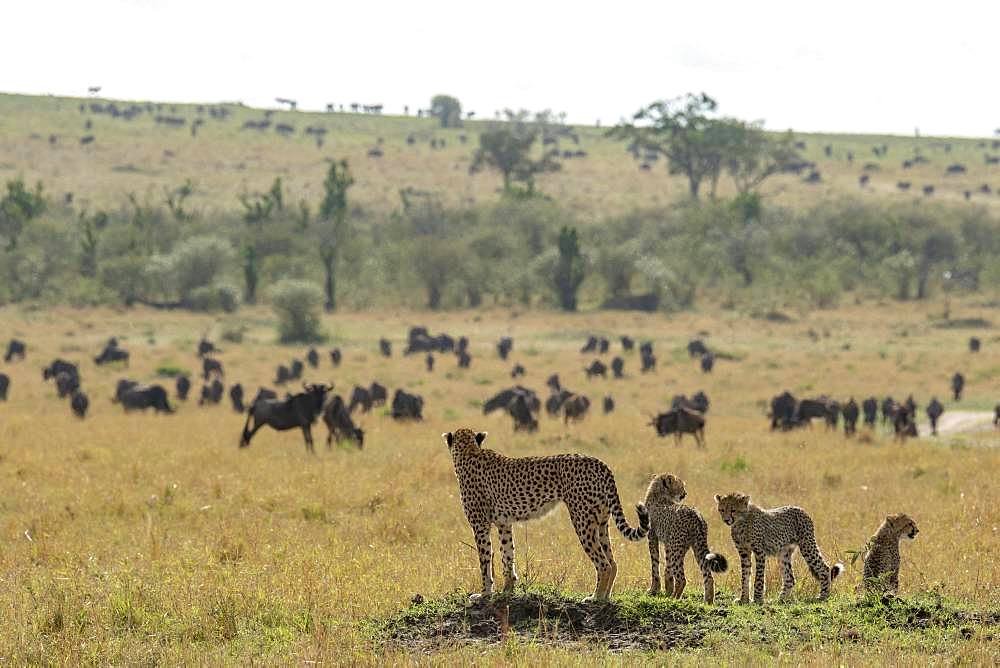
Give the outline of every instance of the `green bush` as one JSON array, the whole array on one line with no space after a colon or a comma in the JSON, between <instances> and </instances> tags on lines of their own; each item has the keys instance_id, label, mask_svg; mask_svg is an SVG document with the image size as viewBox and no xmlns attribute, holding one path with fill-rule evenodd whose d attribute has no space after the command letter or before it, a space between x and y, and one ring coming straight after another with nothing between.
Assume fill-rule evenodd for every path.
<instances>
[{"instance_id":1,"label":"green bush","mask_svg":"<svg viewBox=\"0 0 1000 668\"><path fill-rule=\"evenodd\" d=\"M284 279L275 284L271 290L271 304L279 320L280 340L284 343L301 342L301 343L321 341L323 337L320 328L320 309L324 300L323 292L319 286L311 282L291 279Z\"/></svg>"},{"instance_id":2,"label":"green bush","mask_svg":"<svg viewBox=\"0 0 1000 668\"><path fill-rule=\"evenodd\" d=\"M216 311L221 310L228 313L234 312L238 308L240 301L239 290L231 285L218 284L195 288L190 293L186 302L189 308L196 311Z\"/></svg>"}]
</instances>

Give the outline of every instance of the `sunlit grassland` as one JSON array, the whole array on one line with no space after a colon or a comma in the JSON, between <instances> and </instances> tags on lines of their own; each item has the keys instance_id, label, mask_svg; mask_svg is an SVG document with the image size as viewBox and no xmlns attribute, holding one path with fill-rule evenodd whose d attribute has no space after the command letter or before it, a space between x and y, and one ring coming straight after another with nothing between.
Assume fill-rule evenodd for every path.
<instances>
[{"instance_id":1,"label":"sunlit grassland","mask_svg":"<svg viewBox=\"0 0 1000 668\"><path fill-rule=\"evenodd\" d=\"M323 317L331 343L343 349L346 361L335 371L324 354L319 371L307 370L309 380L333 381L340 393L373 380L423 394L426 421L398 425L377 409L359 420L366 431L366 449L324 448L325 428L316 425L318 455L308 456L298 434L261 431L247 451L236 448L243 419L229 408L180 404L177 416L126 415L109 401L117 377L153 380L158 366L197 369L193 345L206 332L220 344L228 383L269 384L276 365L304 355L305 348L278 346L271 313L253 308L225 318L142 310L0 309L0 341L15 335L29 342L29 360L0 366L12 379L11 398L0 409L0 652L5 663L197 663L384 662L593 663L609 658L600 647L559 647L519 640L488 646L456 646L425 657L374 641L362 621L395 615L418 592L428 599L478 588L478 566L441 433L464 425L490 431L488 446L510 455L580 452L600 457L613 468L624 503L639 501L652 474L673 471L688 481L688 500L708 518L711 545L738 565L737 555L713 505L712 494L741 489L764 506L797 503L812 513L824 555L849 565L835 585L831 611L849 609L861 571L850 559L889 512L908 512L922 529L917 541L903 545L902 595L931 591L973 611L1000 607L999 436L994 432L923 438L899 445L886 433L850 440L819 427L787 434L767 432L764 403L783 388L802 395L826 393L839 397L913 393L922 407L934 393L951 409L988 410L1000 399L1000 340L994 329L978 330L984 351L972 356L965 345L971 330L935 329L931 306L871 303L811 314L791 323L770 323L715 309L677 315L519 313L505 310L428 313L347 313ZM867 630L838 642L810 633L814 620L827 619L821 606L733 614L734 631L714 631L696 650L618 655L615 661L841 663L900 661L996 663L995 627L964 637L956 632ZM511 383L508 372L516 360L529 370L523 383L541 392L548 373L558 372L566 385L595 399L612 393L619 409L608 417L595 410L584 423L567 426L544 417L537 435L514 434L508 416L481 414L480 402ZM581 595L592 588L593 573L562 509L544 519L515 529L518 568L526 584L555 586ZM627 380L586 380L582 369L592 358L577 352L587 333L653 340L660 363L656 374L639 375L637 354L625 354ZM675 394L700 389L711 396L706 449L656 438L647 422ZM444 356L429 375L420 356L400 357L405 330L413 324L470 337L473 363L466 371ZM80 363L93 414L82 423L41 379L41 367L57 355ZM620 576L614 589L624 606L648 585L648 550L613 535ZM683 346L701 331L709 345L738 357L704 376ZM90 359L111 334L133 352L131 368L96 368ZM754 630L763 624L793 624L802 631L785 640L761 640ZM948 379L958 369L968 377L967 397L957 408L948 399ZM970 302L952 304L953 316L996 320L997 312ZM716 580L723 603L739 590L739 569L734 567ZM798 598L814 597L817 587L797 557ZM501 334L515 337L512 360L499 361L492 346ZM391 361L378 356L376 341L385 334L397 344ZM223 328L247 327L242 344L219 340ZM690 596L701 594L700 578L687 561ZM781 581L772 561L767 576L770 595L775 597Z\"/></svg>"}]
</instances>

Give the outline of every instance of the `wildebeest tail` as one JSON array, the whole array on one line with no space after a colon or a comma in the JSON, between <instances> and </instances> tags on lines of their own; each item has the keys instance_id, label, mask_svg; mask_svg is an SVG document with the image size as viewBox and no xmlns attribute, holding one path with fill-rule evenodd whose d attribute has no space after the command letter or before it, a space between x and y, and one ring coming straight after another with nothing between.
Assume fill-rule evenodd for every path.
<instances>
[{"instance_id":1,"label":"wildebeest tail","mask_svg":"<svg viewBox=\"0 0 1000 668\"><path fill-rule=\"evenodd\" d=\"M625 517L616 485L612 476L608 491L608 504L612 516L618 529L627 540L638 541L646 537L649 530L649 517L648 512L644 504L637 504L636 509L639 520L639 528L632 528Z\"/></svg>"},{"instance_id":2,"label":"wildebeest tail","mask_svg":"<svg viewBox=\"0 0 1000 668\"><path fill-rule=\"evenodd\" d=\"M242 448L249 446L251 436L249 430L249 425L252 418L253 418L256 406L256 402L253 403L247 413L247 417L242 434L239 446Z\"/></svg>"}]
</instances>

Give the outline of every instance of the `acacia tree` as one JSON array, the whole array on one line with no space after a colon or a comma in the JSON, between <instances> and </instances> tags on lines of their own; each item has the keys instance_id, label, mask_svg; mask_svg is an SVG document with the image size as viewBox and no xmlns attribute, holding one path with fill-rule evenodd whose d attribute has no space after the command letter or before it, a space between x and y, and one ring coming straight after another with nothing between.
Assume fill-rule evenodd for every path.
<instances>
[{"instance_id":1,"label":"acacia tree","mask_svg":"<svg viewBox=\"0 0 1000 668\"><path fill-rule=\"evenodd\" d=\"M456 128L462 126L462 107L460 102L456 97L440 94L432 97L430 111L432 116L438 118L442 128Z\"/></svg>"},{"instance_id":2,"label":"acacia tree","mask_svg":"<svg viewBox=\"0 0 1000 668\"><path fill-rule=\"evenodd\" d=\"M555 268L554 281L561 308L567 311L577 311L577 292L585 277L585 259L580 251L577 232L575 228L563 227L560 231L558 239L559 257Z\"/></svg>"},{"instance_id":3,"label":"acacia tree","mask_svg":"<svg viewBox=\"0 0 1000 668\"><path fill-rule=\"evenodd\" d=\"M760 122L746 122L735 119L726 119L719 122L718 127L725 150L725 160L726 168L740 195L746 195L757 190L771 176L785 172L795 163L799 161L800 157L794 145L794 137L790 131L775 139L768 136L764 131Z\"/></svg>"},{"instance_id":4,"label":"acacia tree","mask_svg":"<svg viewBox=\"0 0 1000 668\"><path fill-rule=\"evenodd\" d=\"M532 156L533 146L543 131L544 125L543 119L548 119L549 114L543 113L532 119L527 111L514 112L508 109L505 113L506 121L491 124L479 137L479 147L475 153L470 168L470 173L478 172L485 167L499 171L503 179L504 194L518 194L514 186L515 181L525 184L523 194L530 196L535 195L535 178L538 174L558 171L561 167L556 149L544 150L538 158Z\"/></svg>"},{"instance_id":5,"label":"acacia tree","mask_svg":"<svg viewBox=\"0 0 1000 668\"><path fill-rule=\"evenodd\" d=\"M319 220L317 226L319 251L325 274L324 290L326 297L325 308L328 312L334 310L336 306L336 264L340 250L346 239L347 191L354 182L346 160L331 161L323 186L325 193L319 212Z\"/></svg>"}]
</instances>

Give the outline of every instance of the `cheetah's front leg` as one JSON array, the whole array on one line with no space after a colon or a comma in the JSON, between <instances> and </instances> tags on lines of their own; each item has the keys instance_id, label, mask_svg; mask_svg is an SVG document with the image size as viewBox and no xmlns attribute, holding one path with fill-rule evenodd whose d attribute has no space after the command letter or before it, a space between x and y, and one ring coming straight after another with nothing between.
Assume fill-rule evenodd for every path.
<instances>
[{"instance_id":1,"label":"cheetah's front leg","mask_svg":"<svg viewBox=\"0 0 1000 668\"><path fill-rule=\"evenodd\" d=\"M482 585L482 591L478 594L473 594L469 597L471 602L476 602L484 598L488 598L492 595L493 591L492 556L492 549L490 533L490 524L473 527L478 553L481 571Z\"/></svg>"},{"instance_id":2,"label":"cheetah's front leg","mask_svg":"<svg viewBox=\"0 0 1000 668\"><path fill-rule=\"evenodd\" d=\"M511 524L498 524L498 529L501 546L505 581L503 589L504 593L512 593L518 580L515 569L514 548L512 529Z\"/></svg>"},{"instance_id":3,"label":"cheetah's front leg","mask_svg":"<svg viewBox=\"0 0 1000 668\"><path fill-rule=\"evenodd\" d=\"M763 604L764 600L765 586L764 576L765 570L766 555L762 552L755 550L753 554L754 558L754 594L753 601L757 604Z\"/></svg>"},{"instance_id":4,"label":"cheetah's front leg","mask_svg":"<svg viewBox=\"0 0 1000 668\"><path fill-rule=\"evenodd\" d=\"M742 604L747 604L750 600L749 594L750 586L750 572L751 568L750 555L750 551L743 548L738 548L741 565L741 594L738 602Z\"/></svg>"}]
</instances>

